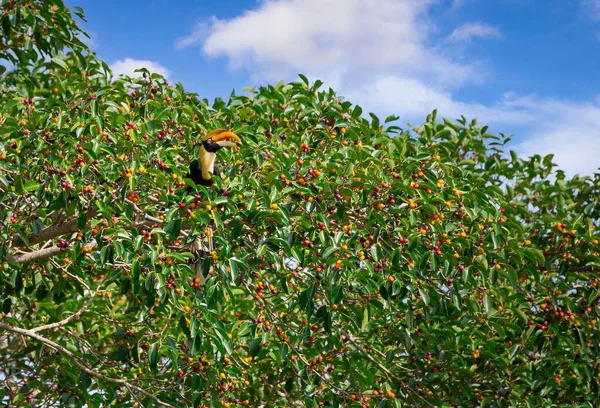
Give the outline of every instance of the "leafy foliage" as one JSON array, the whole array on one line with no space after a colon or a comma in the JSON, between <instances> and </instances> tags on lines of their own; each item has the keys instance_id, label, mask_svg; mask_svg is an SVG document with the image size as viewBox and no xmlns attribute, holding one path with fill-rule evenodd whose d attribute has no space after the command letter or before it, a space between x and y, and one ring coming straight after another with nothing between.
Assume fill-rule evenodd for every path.
<instances>
[{"instance_id":1,"label":"leafy foliage","mask_svg":"<svg viewBox=\"0 0 600 408\"><path fill-rule=\"evenodd\" d=\"M301 75L298 82L258 88L211 104L143 69L141 78L112 78L109 68L76 38L81 33L62 1L3 1L0 58L13 64L2 69L0 105L0 284L3 309L0 337L1 400L17 406L81 405L250 406L495 406L593 404L599 391L598 252L599 176L566 179L547 156L524 159L502 153L510 137L493 135L475 122L438 120L434 111L422 125L407 130L391 124L397 117L365 119L361 109ZM244 140L240 149L218 153L223 175L211 189L195 186L185 177L189 163L197 155L202 134L219 127L231 129ZM208 230L214 232L216 275L200 288L194 287L188 244Z\"/></svg>"}]
</instances>

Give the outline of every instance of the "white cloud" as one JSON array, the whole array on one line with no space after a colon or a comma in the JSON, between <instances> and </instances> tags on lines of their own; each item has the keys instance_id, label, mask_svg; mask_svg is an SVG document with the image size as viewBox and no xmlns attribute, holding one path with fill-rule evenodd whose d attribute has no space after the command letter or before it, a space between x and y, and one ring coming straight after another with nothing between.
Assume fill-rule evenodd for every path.
<instances>
[{"instance_id":1,"label":"white cloud","mask_svg":"<svg viewBox=\"0 0 600 408\"><path fill-rule=\"evenodd\" d=\"M464 62L452 57L443 41L436 46L428 45L436 26L428 19L427 12L431 4L440 4L437 0L269 0L262 0L256 8L228 20L213 19L196 25L191 34L177 41L177 48L199 45L206 56L225 57L233 69L242 69L251 73L253 82L297 79L296 73L304 73L310 78L319 78L349 100L382 117L391 114L400 114L403 122L419 123L435 108L443 116L455 119L463 115L469 119L478 118L480 123L489 123L494 131L509 133L521 132L512 148L524 154L539 154L556 153L555 161L570 174L593 172L600 164L593 153L600 150L600 106L589 103L549 99L533 95L524 97L509 92L495 102L487 104L458 100L452 93L466 83L480 84L490 75L488 67L471 58ZM464 41L476 37L497 37L501 35L498 29L482 23L470 23L457 28L449 38L456 41ZM457 0L456 7L468 0Z\"/></svg>"},{"instance_id":2,"label":"white cloud","mask_svg":"<svg viewBox=\"0 0 600 408\"><path fill-rule=\"evenodd\" d=\"M519 109L513 103L514 99L512 95L507 95L492 108L478 103L468 103L456 101L449 92L442 89L411 78L390 75L377 78L371 83L361 88L349 90L343 94L351 101L355 101L372 111L382 115L399 114L408 121L422 121L425 116L435 109L445 117L456 119L463 115L469 118L480 118L491 123L510 123L522 125L532 122L533 118L530 114Z\"/></svg>"},{"instance_id":3,"label":"white cloud","mask_svg":"<svg viewBox=\"0 0 600 408\"><path fill-rule=\"evenodd\" d=\"M258 64L288 65L303 71L335 67L339 64L346 65L350 62L368 67L380 67L399 63L413 65L419 63L422 57L421 44L425 35L423 25L419 24L418 17L429 2L420 0L381 0L376 3L362 0L292 0L288 1L264 1L259 9L228 21L214 20L210 28L210 34L204 43L204 51L209 55L226 55L235 67L244 66L249 60Z\"/></svg>"},{"instance_id":4,"label":"white cloud","mask_svg":"<svg viewBox=\"0 0 600 408\"><path fill-rule=\"evenodd\" d=\"M381 118L391 114L400 114L403 122L411 121L414 125L421 123L426 115L437 108L439 117L446 117L454 120L463 115L469 120L478 118L480 124L490 124L492 132L514 133L511 129L519 129L516 140L507 147L524 156L554 154L554 160L569 177L575 174L590 174L597 171L600 165L597 152L600 151L600 97L597 104L540 97L535 95L521 96L509 91L493 104L467 103L455 100L451 93L410 78L386 76L373 79L373 84L344 93L348 100L357 102L367 111L376 112Z\"/></svg>"},{"instance_id":5,"label":"white cloud","mask_svg":"<svg viewBox=\"0 0 600 408\"><path fill-rule=\"evenodd\" d=\"M137 69L144 68L148 69L152 73L157 73L168 79L171 73L168 69L156 62L147 60L140 60L129 58L125 58L125 59L117 61L110 65L110 67L115 77L122 75L127 75L133 77L137 76L138 77L143 74L134 72Z\"/></svg>"},{"instance_id":6,"label":"white cloud","mask_svg":"<svg viewBox=\"0 0 600 408\"><path fill-rule=\"evenodd\" d=\"M200 21L202 22L197 23L193 30L193 32L189 35L181 38L176 41L176 49L182 49L194 45L201 44L204 39L208 36L209 32L209 26L207 23Z\"/></svg>"},{"instance_id":7,"label":"white cloud","mask_svg":"<svg viewBox=\"0 0 600 408\"><path fill-rule=\"evenodd\" d=\"M501 37L500 31L495 27L488 25L484 23L479 22L477 23L470 23L462 25L454 30L448 38L449 41L454 42L466 42L471 41L475 37L480 37L497 38Z\"/></svg>"},{"instance_id":8,"label":"white cloud","mask_svg":"<svg viewBox=\"0 0 600 408\"><path fill-rule=\"evenodd\" d=\"M471 64L459 64L453 61L440 50L435 50L425 45L432 24L428 24L426 10L433 0L379 0L376 4L368 0L268 0L260 3L259 7L229 20L213 19L196 25L190 35L177 41L176 48L183 48L194 45L201 45L204 53L211 57L225 56L232 69L244 69L254 74L254 79L280 80L294 76L300 72L315 76L334 71L347 76L361 76L365 72L403 72L425 76L430 80L444 82L460 82L480 79Z\"/></svg>"},{"instance_id":9,"label":"white cloud","mask_svg":"<svg viewBox=\"0 0 600 408\"><path fill-rule=\"evenodd\" d=\"M596 105L591 103L549 99L532 98L522 102L522 109L529 111L536 121L536 126L531 129L532 135L515 149L525 155L539 154L543 155L553 153L555 162L570 176L577 174L591 174L598 171L600 164L598 153L600 149L600 104Z\"/></svg>"}]
</instances>

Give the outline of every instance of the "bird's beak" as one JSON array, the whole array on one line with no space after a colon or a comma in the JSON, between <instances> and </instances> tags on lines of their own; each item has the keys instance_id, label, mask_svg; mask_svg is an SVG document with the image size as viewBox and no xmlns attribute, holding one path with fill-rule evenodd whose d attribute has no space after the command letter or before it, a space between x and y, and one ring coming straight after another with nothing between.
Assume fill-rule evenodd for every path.
<instances>
[{"instance_id":1,"label":"bird's beak","mask_svg":"<svg viewBox=\"0 0 600 408\"><path fill-rule=\"evenodd\" d=\"M208 135L214 142L222 147L234 147L241 144L241 140L238 135L232 132L228 131L221 131L216 132L212 132Z\"/></svg>"}]
</instances>

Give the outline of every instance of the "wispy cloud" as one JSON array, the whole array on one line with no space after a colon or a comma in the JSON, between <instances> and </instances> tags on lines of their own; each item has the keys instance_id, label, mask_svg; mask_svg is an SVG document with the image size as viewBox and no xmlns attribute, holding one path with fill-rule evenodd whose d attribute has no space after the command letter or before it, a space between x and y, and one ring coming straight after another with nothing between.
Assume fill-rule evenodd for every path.
<instances>
[{"instance_id":1,"label":"wispy cloud","mask_svg":"<svg viewBox=\"0 0 600 408\"><path fill-rule=\"evenodd\" d=\"M112 64L110 66L114 76L125 75L133 77L142 75L143 74L134 72L136 69L145 68L153 73L157 73L168 79L171 73L172 72L157 62L146 60L140 60L129 58L124 58L126 59L116 61Z\"/></svg>"},{"instance_id":2,"label":"wispy cloud","mask_svg":"<svg viewBox=\"0 0 600 408\"><path fill-rule=\"evenodd\" d=\"M92 32L87 32L87 33L89 37L86 36L82 34L78 35L78 37L83 43L89 47L94 49L95 50L97 49L99 45L97 39L97 34L96 34Z\"/></svg>"},{"instance_id":3,"label":"wispy cloud","mask_svg":"<svg viewBox=\"0 0 600 408\"><path fill-rule=\"evenodd\" d=\"M584 9L593 19L600 20L600 0L581 0L582 5Z\"/></svg>"},{"instance_id":4,"label":"wispy cloud","mask_svg":"<svg viewBox=\"0 0 600 408\"><path fill-rule=\"evenodd\" d=\"M476 1L477 0L454 0L452 1L452 5L451 7L455 9L460 8L464 6L469 3Z\"/></svg>"},{"instance_id":5,"label":"wispy cloud","mask_svg":"<svg viewBox=\"0 0 600 408\"><path fill-rule=\"evenodd\" d=\"M501 38L501 33L499 29L490 25L479 22L475 23L468 23L456 28L451 34L448 38L449 41L454 42L467 42L471 41L474 37L489 38Z\"/></svg>"},{"instance_id":6,"label":"wispy cloud","mask_svg":"<svg viewBox=\"0 0 600 408\"><path fill-rule=\"evenodd\" d=\"M175 45L177 49L182 49L187 47L201 44L208 36L210 27L208 23L201 21L196 24L193 30L189 35L182 37L177 40ZM216 21L213 17L212 21L215 22Z\"/></svg>"},{"instance_id":7,"label":"wispy cloud","mask_svg":"<svg viewBox=\"0 0 600 408\"><path fill-rule=\"evenodd\" d=\"M546 155L551 153L555 155L554 160L568 175L581 174L590 174L597 171L600 166L597 153L600 149L600 97L596 103L544 97L533 95L521 96L514 92L507 92L498 100L490 104L457 101L451 93L428 85L414 79L394 76L374 78L373 84L355 89L342 89L343 94L350 100L360 104L365 109L384 117L390 114L398 114L402 116L403 121L410 121L416 124L421 123L424 117L434 109L438 110L439 116L457 120L462 115L469 119L478 118L481 124L490 124L492 132L512 133L511 129L519 129L519 134L510 148L525 156L536 154Z\"/></svg>"}]
</instances>

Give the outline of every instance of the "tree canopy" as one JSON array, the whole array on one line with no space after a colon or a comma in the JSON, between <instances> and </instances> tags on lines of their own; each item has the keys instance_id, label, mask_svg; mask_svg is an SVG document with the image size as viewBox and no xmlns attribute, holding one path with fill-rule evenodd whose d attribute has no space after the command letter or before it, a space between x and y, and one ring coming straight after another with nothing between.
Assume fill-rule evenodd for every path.
<instances>
[{"instance_id":1,"label":"tree canopy","mask_svg":"<svg viewBox=\"0 0 600 408\"><path fill-rule=\"evenodd\" d=\"M178 407L297 406L409 407L414 406L595 406L600 378L598 221L600 208L600 175L566 178L549 156L521 158L505 147L511 138L465 118L451 121L431 113L422 125L397 127L398 117L366 116L360 107L300 75L297 81L252 89L212 103L144 69L139 77L113 77L108 66L80 41L83 34L63 0L8 0L0 2L0 304L0 401L15 406L174 406ZM186 176L190 162L197 156L202 136L216 128L230 129L243 139L241 148L217 152L222 175L212 187L195 186ZM194 282L189 245L197 237L213 233L215 274L203 287Z\"/></svg>"}]
</instances>

